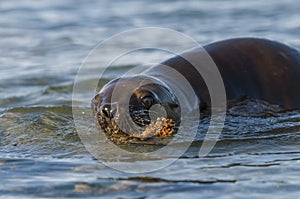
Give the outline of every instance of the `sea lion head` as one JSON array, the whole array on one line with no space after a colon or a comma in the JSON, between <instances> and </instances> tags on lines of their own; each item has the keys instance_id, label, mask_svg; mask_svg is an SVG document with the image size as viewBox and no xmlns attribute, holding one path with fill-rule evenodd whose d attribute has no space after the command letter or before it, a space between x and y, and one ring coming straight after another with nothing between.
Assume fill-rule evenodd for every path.
<instances>
[{"instance_id":1,"label":"sea lion head","mask_svg":"<svg viewBox=\"0 0 300 199\"><path fill-rule=\"evenodd\" d=\"M143 76L139 75L139 76L120 78L115 79L107 83L95 96L92 100L92 109L95 116L95 120L97 127L100 127L104 132L109 134L114 133L123 133L128 134L140 132L144 128L150 124L151 122L159 117L164 117L173 120L176 128L180 123L180 108L178 100L169 87L158 80L151 77Z\"/></svg>"}]
</instances>

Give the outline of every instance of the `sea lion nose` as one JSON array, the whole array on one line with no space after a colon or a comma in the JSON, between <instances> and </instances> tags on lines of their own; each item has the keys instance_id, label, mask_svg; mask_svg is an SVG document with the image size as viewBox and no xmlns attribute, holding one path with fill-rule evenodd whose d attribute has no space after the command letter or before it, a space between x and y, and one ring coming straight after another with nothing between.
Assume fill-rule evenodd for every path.
<instances>
[{"instance_id":1,"label":"sea lion nose","mask_svg":"<svg viewBox=\"0 0 300 199\"><path fill-rule=\"evenodd\" d=\"M114 118L114 117L116 113L116 108L115 108L109 104L105 104L101 106L101 114L105 117L110 119Z\"/></svg>"}]
</instances>

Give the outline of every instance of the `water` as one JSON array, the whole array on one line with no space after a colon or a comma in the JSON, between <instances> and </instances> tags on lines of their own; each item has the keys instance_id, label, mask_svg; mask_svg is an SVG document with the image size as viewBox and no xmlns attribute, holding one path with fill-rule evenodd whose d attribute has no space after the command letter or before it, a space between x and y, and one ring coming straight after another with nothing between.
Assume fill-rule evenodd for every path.
<instances>
[{"instance_id":1,"label":"water","mask_svg":"<svg viewBox=\"0 0 300 199\"><path fill-rule=\"evenodd\" d=\"M175 197L198 198L236 198L263 197L294 198L298 196L300 183L298 176L300 168L299 148L300 112L296 111L272 114L237 115L232 111L223 133L214 149L207 157L201 158L196 155L201 144L201 137L193 143L190 150L178 159L173 153L154 157L149 164L174 162L169 166L153 172L138 174L121 172L101 164L87 151L77 133L72 116L72 90L76 74L83 60L97 43L121 31L148 26L156 26L174 29L189 35L202 44L230 37L247 36L266 37L283 42L300 49L300 40L298 36L300 32L299 15L300 5L295 1L222 1L129 1L98 1L94 0L82 1L32 1L1 0L0 5L0 120L0 198L78 197L149 198L171 198ZM154 51L140 51L116 63L105 75L105 81L121 75L136 64L146 60L161 61L167 56L163 53ZM98 78L95 68L104 66L99 63L94 63L83 78L86 84L90 84ZM85 110L89 109L90 98L84 94L78 102L78 108ZM121 156L119 161L114 164L133 167L139 163L132 160L123 161ZM103 56L112 54L119 46L110 46ZM181 150L181 144L173 146L173 151ZM172 38L158 38L157 44Z\"/></svg>"}]
</instances>

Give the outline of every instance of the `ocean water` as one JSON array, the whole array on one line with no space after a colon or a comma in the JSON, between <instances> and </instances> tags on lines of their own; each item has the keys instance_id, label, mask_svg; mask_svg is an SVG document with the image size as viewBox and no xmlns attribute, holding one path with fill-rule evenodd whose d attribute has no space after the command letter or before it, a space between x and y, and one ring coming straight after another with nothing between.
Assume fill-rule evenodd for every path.
<instances>
[{"instance_id":1,"label":"ocean water","mask_svg":"<svg viewBox=\"0 0 300 199\"><path fill-rule=\"evenodd\" d=\"M88 150L74 123L72 108L86 113L90 108L90 96L94 94L88 91L80 93L72 105L73 87L78 81L95 90L99 89L104 83L129 71L139 64L163 61L170 54L157 50L140 50L114 61L111 67L105 71L102 81L95 89L94 81L99 80L99 69L103 71L110 56L122 48L133 48L139 38L146 38L158 46L163 45L168 48L174 48L174 44L186 46L171 35L164 37L153 35L135 35L122 43L118 42L101 49L98 59L86 62L86 58L97 45L116 34L136 28L157 27L172 29L187 35L202 45L218 40L235 37L250 36L267 38L280 41L300 50L300 13L300 4L294 0L264 1L211 1L207 0L169 1L148 0L138 1L99 1L93 0L81 1L71 0L33 1L0 0L0 7L0 198L47 198L70 197L95 198L101 197L114 198L247 198L253 197L296 198L299 194L300 181L298 176L300 171L300 112L296 110L281 113L259 110L259 114L238 115L233 108L228 117L230 122L225 124L224 130L213 150L206 157L199 157L198 150L203 141L201 136L194 141L188 151L178 158L177 153L187 144L184 140L171 147L173 153L158 154L146 161L131 158L124 155L114 156L114 161L103 164L102 160L110 159L112 153L100 150L101 160L96 159ZM114 168L134 168L145 163L151 165L167 165L149 172L129 173ZM78 70L83 66L88 69L78 78ZM186 132L196 132L193 127Z\"/></svg>"}]
</instances>

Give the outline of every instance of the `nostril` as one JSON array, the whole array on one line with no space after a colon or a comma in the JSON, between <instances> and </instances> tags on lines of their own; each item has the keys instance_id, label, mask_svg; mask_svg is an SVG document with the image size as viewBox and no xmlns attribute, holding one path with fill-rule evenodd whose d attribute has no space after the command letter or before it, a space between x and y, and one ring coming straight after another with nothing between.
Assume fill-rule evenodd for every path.
<instances>
[{"instance_id":1,"label":"nostril","mask_svg":"<svg viewBox=\"0 0 300 199\"><path fill-rule=\"evenodd\" d=\"M103 115L104 116L108 118L112 118L111 119L115 116L116 112L116 110L110 105L106 104L102 106L101 111Z\"/></svg>"},{"instance_id":2,"label":"nostril","mask_svg":"<svg viewBox=\"0 0 300 199\"><path fill-rule=\"evenodd\" d=\"M103 108L102 106L101 111L105 117L110 118L111 116L110 111L111 113L110 108L110 106L108 105L103 105Z\"/></svg>"}]
</instances>

